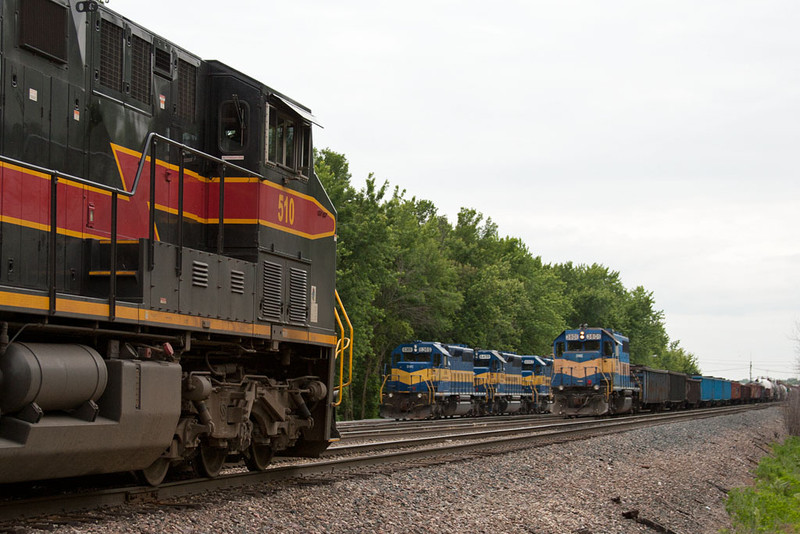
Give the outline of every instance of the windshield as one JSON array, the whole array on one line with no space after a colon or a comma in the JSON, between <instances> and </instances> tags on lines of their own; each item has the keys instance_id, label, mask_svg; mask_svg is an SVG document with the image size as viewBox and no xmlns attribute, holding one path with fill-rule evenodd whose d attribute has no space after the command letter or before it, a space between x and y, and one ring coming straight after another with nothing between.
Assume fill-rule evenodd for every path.
<instances>
[{"instance_id":1,"label":"windshield","mask_svg":"<svg viewBox=\"0 0 800 534\"><path fill-rule=\"evenodd\" d=\"M402 361L407 362L431 362L431 353L404 353L402 356Z\"/></svg>"},{"instance_id":2,"label":"windshield","mask_svg":"<svg viewBox=\"0 0 800 534\"><path fill-rule=\"evenodd\" d=\"M567 351L572 352L594 352L599 351L600 347L600 340L588 340L583 342L579 341L567 341Z\"/></svg>"}]
</instances>

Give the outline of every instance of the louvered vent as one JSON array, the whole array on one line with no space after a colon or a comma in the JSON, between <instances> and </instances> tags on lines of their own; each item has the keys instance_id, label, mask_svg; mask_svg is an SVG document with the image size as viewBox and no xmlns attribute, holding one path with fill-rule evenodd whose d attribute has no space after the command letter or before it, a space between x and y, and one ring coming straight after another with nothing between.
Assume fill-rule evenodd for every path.
<instances>
[{"instance_id":1,"label":"louvered vent","mask_svg":"<svg viewBox=\"0 0 800 534\"><path fill-rule=\"evenodd\" d=\"M151 44L145 40L137 36L132 36L131 66L131 96L137 100L149 105L151 101Z\"/></svg>"},{"instance_id":2,"label":"louvered vent","mask_svg":"<svg viewBox=\"0 0 800 534\"><path fill-rule=\"evenodd\" d=\"M297 324L306 324L308 307L307 304L307 272L303 270L292 268L290 271L290 286L289 290L290 294L289 307L289 322Z\"/></svg>"},{"instance_id":3,"label":"louvered vent","mask_svg":"<svg viewBox=\"0 0 800 534\"><path fill-rule=\"evenodd\" d=\"M261 306L261 314L264 319L280 320L281 309L282 270L281 265L266 261L264 261L263 278L263 290Z\"/></svg>"},{"instance_id":4,"label":"louvered vent","mask_svg":"<svg viewBox=\"0 0 800 534\"><path fill-rule=\"evenodd\" d=\"M244 272L235 270L231 270L231 292L237 294L244 294L245 282L245 276Z\"/></svg>"},{"instance_id":5,"label":"louvered vent","mask_svg":"<svg viewBox=\"0 0 800 534\"><path fill-rule=\"evenodd\" d=\"M171 54L167 51L156 47L155 52L155 70L169 77L171 73Z\"/></svg>"},{"instance_id":6,"label":"louvered vent","mask_svg":"<svg viewBox=\"0 0 800 534\"><path fill-rule=\"evenodd\" d=\"M202 262L194 260L192 267L192 285L199 287L208 287L209 277L209 267L207 263Z\"/></svg>"},{"instance_id":7,"label":"louvered vent","mask_svg":"<svg viewBox=\"0 0 800 534\"><path fill-rule=\"evenodd\" d=\"M101 51L99 81L102 85L121 92L122 86L122 66L123 44L123 28L105 20L101 21Z\"/></svg>"}]
</instances>

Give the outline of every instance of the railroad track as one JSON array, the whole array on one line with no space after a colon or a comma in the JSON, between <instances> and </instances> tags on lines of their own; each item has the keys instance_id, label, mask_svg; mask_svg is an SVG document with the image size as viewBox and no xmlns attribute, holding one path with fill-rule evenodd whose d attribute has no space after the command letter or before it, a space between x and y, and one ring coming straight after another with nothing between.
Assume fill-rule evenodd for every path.
<instances>
[{"instance_id":1,"label":"railroad track","mask_svg":"<svg viewBox=\"0 0 800 534\"><path fill-rule=\"evenodd\" d=\"M553 421L560 420L549 414L532 415L511 417L495 417L465 418L398 422L392 421L388 424L378 421L369 421L356 426L338 425L341 436L341 442L385 439L395 437L411 437L452 433L465 432L472 430L480 431L546 424Z\"/></svg>"},{"instance_id":2,"label":"railroad track","mask_svg":"<svg viewBox=\"0 0 800 534\"><path fill-rule=\"evenodd\" d=\"M520 446L535 447L685 420L734 414L748 410L768 408L773 405L766 404L653 414L617 418L564 420L551 418L543 424L533 423L512 428L466 432L435 437L411 437L392 441L333 446L320 460L293 462L283 461L262 472L230 472L214 479L194 479L167 483L157 487L130 486L22 499L9 499L0 503L0 530L10 522L26 518L67 514L85 510L136 503L159 503L208 491L248 486L268 481L308 477L320 474L327 474L379 464L405 463L422 458L439 458L443 461L468 458L473 455L518 450Z\"/></svg>"}]
</instances>

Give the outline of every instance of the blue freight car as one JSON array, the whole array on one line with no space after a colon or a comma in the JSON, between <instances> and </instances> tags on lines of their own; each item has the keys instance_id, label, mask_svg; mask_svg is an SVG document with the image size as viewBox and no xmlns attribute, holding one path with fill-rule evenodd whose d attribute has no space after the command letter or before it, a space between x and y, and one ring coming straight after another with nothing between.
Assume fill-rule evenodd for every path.
<instances>
[{"instance_id":1,"label":"blue freight car","mask_svg":"<svg viewBox=\"0 0 800 534\"><path fill-rule=\"evenodd\" d=\"M715 381L714 377L706 376L696 375L692 378L700 380L700 406L712 406L716 401L717 397L715 397ZM721 389L720 394L721 396Z\"/></svg>"}]
</instances>

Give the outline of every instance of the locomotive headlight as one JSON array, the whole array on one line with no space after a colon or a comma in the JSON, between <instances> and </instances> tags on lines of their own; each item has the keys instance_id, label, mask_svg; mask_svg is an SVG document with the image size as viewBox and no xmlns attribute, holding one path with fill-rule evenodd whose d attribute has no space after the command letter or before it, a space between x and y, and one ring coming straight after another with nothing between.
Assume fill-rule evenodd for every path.
<instances>
[{"instance_id":1,"label":"locomotive headlight","mask_svg":"<svg viewBox=\"0 0 800 534\"><path fill-rule=\"evenodd\" d=\"M422 396L422 393L418 393L417 396L419 398L423 397Z\"/></svg>"},{"instance_id":2,"label":"locomotive headlight","mask_svg":"<svg viewBox=\"0 0 800 534\"><path fill-rule=\"evenodd\" d=\"M559 391L563 391L564 390L564 386L563 385L559 385L558 388Z\"/></svg>"},{"instance_id":3,"label":"locomotive headlight","mask_svg":"<svg viewBox=\"0 0 800 534\"><path fill-rule=\"evenodd\" d=\"M390 398L394 397L393 396L393 393L389 393L388 396Z\"/></svg>"},{"instance_id":4,"label":"locomotive headlight","mask_svg":"<svg viewBox=\"0 0 800 534\"><path fill-rule=\"evenodd\" d=\"M597 391L599 390L599 385L595 384L593 387L594 390Z\"/></svg>"}]
</instances>

